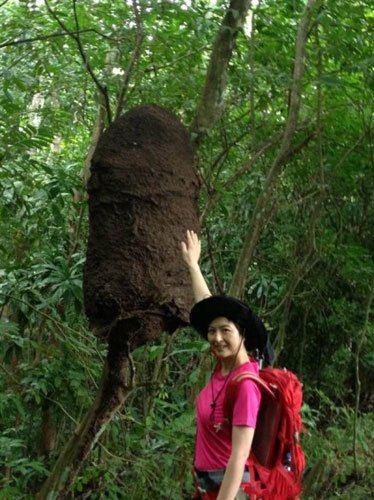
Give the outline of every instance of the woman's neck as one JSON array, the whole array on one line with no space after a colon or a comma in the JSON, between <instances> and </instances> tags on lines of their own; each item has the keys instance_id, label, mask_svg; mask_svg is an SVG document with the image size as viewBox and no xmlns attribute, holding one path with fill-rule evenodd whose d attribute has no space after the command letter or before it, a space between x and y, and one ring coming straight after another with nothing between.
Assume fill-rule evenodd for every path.
<instances>
[{"instance_id":1,"label":"woman's neck","mask_svg":"<svg viewBox=\"0 0 374 500\"><path fill-rule=\"evenodd\" d=\"M233 357L225 358L219 360L221 365L221 373L222 375L226 375L228 374L234 369L249 361L249 357L246 351L241 351L237 354L235 360Z\"/></svg>"}]
</instances>

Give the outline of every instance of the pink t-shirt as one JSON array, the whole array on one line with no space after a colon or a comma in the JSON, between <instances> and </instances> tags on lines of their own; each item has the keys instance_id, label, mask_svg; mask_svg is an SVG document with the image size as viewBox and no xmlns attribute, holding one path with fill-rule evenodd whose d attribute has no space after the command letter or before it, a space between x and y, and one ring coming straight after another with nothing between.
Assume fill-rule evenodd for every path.
<instances>
[{"instance_id":1,"label":"pink t-shirt","mask_svg":"<svg viewBox=\"0 0 374 500\"><path fill-rule=\"evenodd\" d=\"M244 371L250 371L259 374L258 362L250 361L241 365L226 376L222 376L220 368L216 370L207 384L197 397L196 401L197 429L195 449L195 467L200 470L213 470L226 468L231 452L231 437L232 427L224 422L223 405L226 388L232 378ZM234 407L232 425L255 427L261 398L261 394L255 382L247 379L240 384L237 398ZM213 400L218 396L214 412L211 406ZM227 377L230 377L222 391Z\"/></svg>"}]
</instances>

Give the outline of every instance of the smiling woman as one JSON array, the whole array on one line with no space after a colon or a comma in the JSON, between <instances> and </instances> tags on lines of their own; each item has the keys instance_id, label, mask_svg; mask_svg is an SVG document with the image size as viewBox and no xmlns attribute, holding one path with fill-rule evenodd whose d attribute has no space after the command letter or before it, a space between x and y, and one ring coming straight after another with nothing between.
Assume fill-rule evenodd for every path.
<instances>
[{"instance_id":1,"label":"smiling woman","mask_svg":"<svg viewBox=\"0 0 374 500\"><path fill-rule=\"evenodd\" d=\"M213 353L220 360L222 367L222 371L229 373L229 365L225 370L225 366L228 362L232 362L232 357L236 359L243 344L243 337L238 328L233 322L224 317L218 317L210 323L207 333L207 337ZM245 354L248 358L246 351Z\"/></svg>"},{"instance_id":2,"label":"smiling woman","mask_svg":"<svg viewBox=\"0 0 374 500\"><path fill-rule=\"evenodd\" d=\"M257 375L259 371L259 358L268 357L268 337L264 325L246 304L235 298L226 296L211 296L198 264L201 246L197 235L192 231L187 231L185 240L182 244L182 256L189 269L196 303L191 311L190 322L209 343L213 354L217 359L217 365L208 383L199 394L196 401L196 415L197 425L194 467L194 476L196 488L194 499L204 499L233 500L245 496L245 490L250 482L250 474L246 463L250 452L261 396L257 385L251 380L245 380L240 386L235 402L232 421L228 423L224 416L224 406L225 394L230 381L240 373L250 371ZM251 356L251 351L257 355Z\"/></svg>"}]
</instances>

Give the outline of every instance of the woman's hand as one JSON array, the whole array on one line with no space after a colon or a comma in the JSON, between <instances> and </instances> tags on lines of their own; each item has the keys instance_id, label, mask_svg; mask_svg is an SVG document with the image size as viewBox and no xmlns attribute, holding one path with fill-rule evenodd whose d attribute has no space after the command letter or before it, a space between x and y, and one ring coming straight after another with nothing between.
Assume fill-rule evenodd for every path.
<instances>
[{"instance_id":1,"label":"woman's hand","mask_svg":"<svg viewBox=\"0 0 374 500\"><path fill-rule=\"evenodd\" d=\"M199 267L199 261L201 250L201 243L196 233L191 230L186 230L186 239L181 244L182 257L188 268L190 273L192 289L195 301L198 302L212 295L211 294Z\"/></svg>"},{"instance_id":2,"label":"woman's hand","mask_svg":"<svg viewBox=\"0 0 374 500\"><path fill-rule=\"evenodd\" d=\"M199 267L199 260L201 252L201 244L199 239L196 233L191 230L186 230L186 240L181 242L181 246L182 256L184 261L189 268L194 268Z\"/></svg>"}]
</instances>

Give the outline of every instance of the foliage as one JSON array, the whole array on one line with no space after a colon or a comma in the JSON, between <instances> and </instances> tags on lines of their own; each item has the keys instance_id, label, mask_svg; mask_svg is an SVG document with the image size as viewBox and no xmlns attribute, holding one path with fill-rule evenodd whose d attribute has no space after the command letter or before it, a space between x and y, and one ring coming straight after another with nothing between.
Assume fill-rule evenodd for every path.
<instances>
[{"instance_id":1,"label":"foliage","mask_svg":"<svg viewBox=\"0 0 374 500\"><path fill-rule=\"evenodd\" d=\"M0 498L32 498L95 395L106 350L90 333L84 317L81 281L87 234L87 210L82 176L103 96L96 82L106 87L112 113L126 110L139 103L156 102L177 111L187 125L192 122L203 86L210 54L227 2L192 0L121 2L12 0L2 3L0 13L4 42L0 47L2 86L0 93L0 191L1 311L0 334ZM369 27L373 15L367 0L321 2L308 41L299 121L292 150L267 205L266 226L247 275L246 299L265 319L278 353L278 363L296 371L304 379L306 432L304 441L309 462L305 480L309 498L368 498L374 486L370 468L374 423L372 417L373 331L366 319L373 274L373 194L372 93L373 79ZM203 216L203 269L214 291L228 290L250 221L277 151L287 114L296 30L305 1L262 0L253 10L254 36L240 32L229 68L223 116L199 146L197 166L203 181L200 203ZM203 343L189 329L134 352L138 385L102 436L74 486L74 496L90 494L92 498L187 498L192 488L190 476L194 433L193 400L212 368ZM357 468L353 456L354 411L357 394L355 355L359 353L360 396L358 427ZM73 34L77 33L92 74L85 65Z\"/></svg>"},{"instance_id":2,"label":"foliage","mask_svg":"<svg viewBox=\"0 0 374 500\"><path fill-rule=\"evenodd\" d=\"M353 412L351 408L343 406L336 406L333 401L327 400L324 395L320 394L321 398L329 405L328 412L332 416L328 426L321 430L319 425L324 416L322 411L312 413L307 411L308 416L305 421L309 427L303 438L304 447L307 453L309 465L306 470L304 482L304 497L313 499L322 498L328 499L336 497L362 499L370 497L374 482L373 470L370 466L373 459L373 446L371 429L373 425L373 414L367 414L361 419L359 433L360 450L358 458L360 473L363 477L357 478L355 474L354 459L352 452L352 440L348 437L352 435L353 421Z\"/></svg>"}]
</instances>

